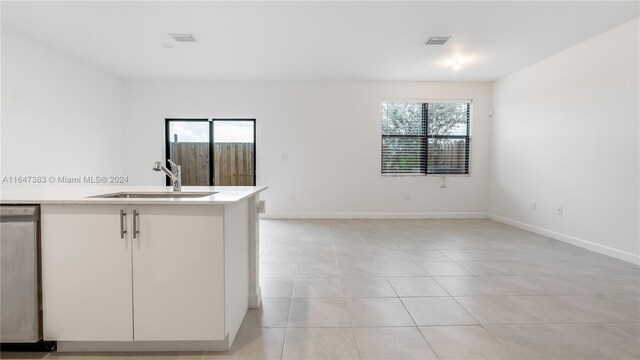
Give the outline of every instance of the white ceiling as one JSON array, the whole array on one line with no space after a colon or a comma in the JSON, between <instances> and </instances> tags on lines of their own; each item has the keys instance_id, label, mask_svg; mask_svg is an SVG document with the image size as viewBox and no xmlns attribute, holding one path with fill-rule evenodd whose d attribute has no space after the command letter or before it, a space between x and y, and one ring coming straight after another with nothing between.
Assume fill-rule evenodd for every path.
<instances>
[{"instance_id":1,"label":"white ceiling","mask_svg":"<svg viewBox=\"0 0 640 360\"><path fill-rule=\"evenodd\" d=\"M497 79L638 16L638 1L620 2L515 2L193 2L180 1L164 2L12 2L2 1L2 25L18 31L85 60L123 78L168 79L363 80L409 80L488 81ZM166 33L193 33L200 42L193 44L179 43L169 50L160 44L172 41ZM452 40L443 47L428 47L423 44L428 36L453 36ZM462 70L452 71L452 60L461 58Z\"/></svg>"}]
</instances>

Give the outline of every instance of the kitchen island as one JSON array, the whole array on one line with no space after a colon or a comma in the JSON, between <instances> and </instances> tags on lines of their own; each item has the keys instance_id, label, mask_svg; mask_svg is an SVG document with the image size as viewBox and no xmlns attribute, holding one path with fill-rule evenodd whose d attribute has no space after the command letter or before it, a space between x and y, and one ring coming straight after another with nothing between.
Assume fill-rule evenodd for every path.
<instances>
[{"instance_id":1,"label":"kitchen island","mask_svg":"<svg viewBox=\"0 0 640 360\"><path fill-rule=\"evenodd\" d=\"M70 187L58 186L3 189L0 198L2 204L39 204L41 213L42 292L44 339L58 342L59 351L148 351L228 350L231 345L249 307L259 307L261 300L258 279L258 209L259 193L267 187L185 187L178 194L169 187L95 186Z\"/></svg>"}]
</instances>

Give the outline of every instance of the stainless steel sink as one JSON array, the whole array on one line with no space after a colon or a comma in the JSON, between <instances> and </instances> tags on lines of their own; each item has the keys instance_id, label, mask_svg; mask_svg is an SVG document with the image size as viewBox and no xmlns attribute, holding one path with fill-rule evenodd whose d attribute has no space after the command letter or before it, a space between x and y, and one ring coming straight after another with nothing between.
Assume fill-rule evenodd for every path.
<instances>
[{"instance_id":1,"label":"stainless steel sink","mask_svg":"<svg viewBox=\"0 0 640 360\"><path fill-rule=\"evenodd\" d=\"M90 196L90 198L197 198L209 196L218 192L120 192L118 193L113 193Z\"/></svg>"}]
</instances>

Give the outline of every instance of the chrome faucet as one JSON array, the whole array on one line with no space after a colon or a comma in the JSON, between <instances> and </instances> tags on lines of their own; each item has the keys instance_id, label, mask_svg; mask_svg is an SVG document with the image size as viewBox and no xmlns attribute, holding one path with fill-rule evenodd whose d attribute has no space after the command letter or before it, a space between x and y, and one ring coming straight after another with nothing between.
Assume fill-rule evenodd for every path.
<instances>
[{"instance_id":1,"label":"chrome faucet","mask_svg":"<svg viewBox=\"0 0 640 360\"><path fill-rule=\"evenodd\" d=\"M172 160L168 160L171 167L171 171L164 166L160 161L156 161L153 166L153 171L163 171L171 180L173 187L173 191L181 191L181 166L176 164Z\"/></svg>"}]
</instances>

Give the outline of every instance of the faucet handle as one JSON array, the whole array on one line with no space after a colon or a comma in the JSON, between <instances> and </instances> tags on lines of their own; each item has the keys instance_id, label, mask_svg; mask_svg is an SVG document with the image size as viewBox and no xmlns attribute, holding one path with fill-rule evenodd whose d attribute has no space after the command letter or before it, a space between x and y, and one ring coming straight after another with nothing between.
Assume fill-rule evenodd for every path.
<instances>
[{"instance_id":1,"label":"faucet handle","mask_svg":"<svg viewBox=\"0 0 640 360\"><path fill-rule=\"evenodd\" d=\"M170 159L167 160L170 165L172 169L173 171L173 169L178 167L178 165Z\"/></svg>"}]
</instances>

